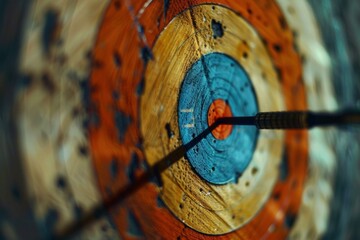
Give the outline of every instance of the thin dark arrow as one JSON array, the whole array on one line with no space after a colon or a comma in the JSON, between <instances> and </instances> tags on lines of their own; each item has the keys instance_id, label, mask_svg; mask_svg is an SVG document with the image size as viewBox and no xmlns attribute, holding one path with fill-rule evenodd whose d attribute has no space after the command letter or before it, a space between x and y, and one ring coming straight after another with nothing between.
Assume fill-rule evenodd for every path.
<instances>
[{"instance_id":1,"label":"thin dark arrow","mask_svg":"<svg viewBox=\"0 0 360 240\"><path fill-rule=\"evenodd\" d=\"M122 202L151 180L157 177L159 178L161 173L173 164L179 160L191 149L220 125L246 125L255 126L259 129L308 129L314 127L321 127L333 125L337 125L360 124L360 112L356 111L349 111L330 113L323 112L297 111L292 112L265 112L259 113L254 116L220 118L213 124L189 142L177 148L159 161L131 183L125 186L117 192L111 197L105 200L100 204L96 206L90 211L81 217L81 219L71 224L65 228L55 233L50 239L66 239L72 236L107 213L114 207Z\"/></svg>"},{"instance_id":2,"label":"thin dark arrow","mask_svg":"<svg viewBox=\"0 0 360 240\"><path fill-rule=\"evenodd\" d=\"M251 125L255 126L259 129L310 129L314 127L338 126L345 125L360 124L360 111L347 110L349 111L335 112L321 112L301 111L267 112L260 112L254 116L244 117L227 117L218 119L217 123L220 125Z\"/></svg>"},{"instance_id":3,"label":"thin dark arrow","mask_svg":"<svg viewBox=\"0 0 360 240\"><path fill-rule=\"evenodd\" d=\"M129 184L125 186L109 198L105 200L100 204L96 206L90 211L83 216L75 222L55 233L55 235L50 237L50 239L68 239L87 226L97 220L102 216L103 216L114 207L122 202L138 190L147 183L153 179L157 177L159 178L161 173L173 164L179 160L191 149L198 143L215 129L220 124L216 122L186 144L180 146L160 160L147 171L140 176Z\"/></svg>"}]
</instances>

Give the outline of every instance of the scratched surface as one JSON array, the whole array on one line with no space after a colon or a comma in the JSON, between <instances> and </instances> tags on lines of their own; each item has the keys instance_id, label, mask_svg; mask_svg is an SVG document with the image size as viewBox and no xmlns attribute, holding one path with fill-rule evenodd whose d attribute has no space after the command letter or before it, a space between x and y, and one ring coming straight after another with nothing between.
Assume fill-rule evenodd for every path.
<instances>
[{"instance_id":1,"label":"scratched surface","mask_svg":"<svg viewBox=\"0 0 360 240\"><path fill-rule=\"evenodd\" d=\"M256 92L269 98L257 98L259 109L284 109L280 83L272 66L271 59L257 34L252 27L234 13L221 7L203 5L194 7L180 15L167 26L153 47L154 54L158 59L148 63L146 74L146 84L141 103L141 112L150 114L154 117L142 119L141 128L144 139L144 149L147 161L152 165L164 155L183 142L180 132L184 133L188 130L195 132L207 125L207 113L211 101L206 102L200 99L216 99L216 96L229 96L229 103L234 104L236 97L230 95L242 96L250 92L249 100L249 109L244 110L240 103L245 101L235 101L238 106L235 110L237 115L244 111L252 111L256 103L255 96L251 94L250 88L242 90L242 81L246 80L246 71ZM268 197L276 178L277 164L281 159L283 135L278 131L270 136L263 132L256 142L256 149L248 149L247 154L254 154L248 167L241 176L233 176L232 183L220 185L211 184L196 172L205 168L201 173L220 171L227 159L222 160L220 154L212 153L231 141L225 139L221 141L215 140L210 136L192 150L209 156L198 160L190 153L162 174L163 183L160 194L166 205L177 217L189 227L204 233L219 234L231 231L245 224L261 207ZM244 69L236 68L242 78L227 84L225 77L232 71L223 72L222 68L210 67L222 53L234 59L231 63L238 62ZM171 124L174 136L169 140L162 127L166 122ZM172 39L175 31L182 33L170 47L164 49L163 46ZM220 23L223 29L222 34L214 34L213 21ZM212 79L216 73L223 73L211 84L207 81L198 81L205 78ZM204 148L204 142L208 142L210 138L213 148ZM202 77L202 68L209 70ZM192 139L193 135L191 132L185 140ZM179 74L175 75L166 69L171 69ZM257 191L263 192L262 196L256 196ZM195 165L196 170L188 163L191 161ZM215 169L213 164L218 164L220 169ZM195 104L187 106L181 106L192 102ZM200 91L192 96L191 91ZM153 123L155 116L158 124ZM260 55L262 62L257 61ZM171 96L179 95L179 99ZM190 121L182 124L185 119ZM147 109L154 109L150 113ZM192 122L192 118L199 120ZM193 157L190 161L186 157ZM190 54L195 51L199 54ZM187 73L182 69L188 69ZM266 185L262 182L266 179Z\"/></svg>"}]
</instances>

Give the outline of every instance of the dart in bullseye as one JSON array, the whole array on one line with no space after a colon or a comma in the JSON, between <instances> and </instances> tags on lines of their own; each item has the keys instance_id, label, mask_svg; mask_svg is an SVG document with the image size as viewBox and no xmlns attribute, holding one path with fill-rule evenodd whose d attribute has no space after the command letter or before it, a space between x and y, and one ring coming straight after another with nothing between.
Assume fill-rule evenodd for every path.
<instances>
[{"instance_id":1,"label":"dart in bullseye","mask_svg":"<svg viewBox=\"0 0 360 240\"><path fill-rule=\"evenodd\" d=\"M354 111L330 112L316 112L306 111L272 112L263 112L259 113L254 116L246 117L223 117L218 119L217 124L222 125L253 125L260 129L309 129L315 127L337 126L357 124L360 124L360 111Z\"/></svg>"},{"instance_id":2,"label":"dart in bullseye","mask_svg":"<svg viewBox=\"0 0 360 240\"><path fill-rule=\"evenodd\" d=\"M209 109L209 112L216 112L222 117L218 118L214 117L215 121L210 123L208 128L201 133L186 144L182 145L160 160L151 168L130 184L126 186L116 193L111 197L95 208L78 221L72 224L57 235L53 237L57 239L64 239L74 234L119 204L150 181L155 177L159 177L161 173L175 163L189 151L197 145L204 138L211 133L220 138L225 131L226 134L229 130L217 129L221 126L244 125L250 125L260 129L309 129L315 127L340 126L360 124L360 111L326 112L294 111L272 112L260 112L254 116L236 117L229 117L231 113L224 101L215 101ZM213 116L209 113L209 118Z\"/></svg>"}]
</instances>

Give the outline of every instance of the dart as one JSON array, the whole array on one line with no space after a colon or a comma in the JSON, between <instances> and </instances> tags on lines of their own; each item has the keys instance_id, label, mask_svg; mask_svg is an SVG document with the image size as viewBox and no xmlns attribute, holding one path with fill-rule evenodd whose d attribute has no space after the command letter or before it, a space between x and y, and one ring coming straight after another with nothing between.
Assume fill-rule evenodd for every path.
<instances>
[{"instance_id":1,"label":"dart","mask_svg":"<svg viewBox=\"0 0 360 240\"><path fill-rule=\"evenodd\" d=\"M360 124L360 112L358 111L327 112L294 111L290 111L288 112L265 112L259 113L252 117L227 117L219 118L217 122L220 125L253 125L260 129L310 129L314 127L339 126L358 124Z\"/></svg>"},{"instance_id":2,"label":"dart","mask_svg":"<svg viewBox=\"0 0 360 240\"><path fill-rule=\"evenodd\" d=\"M71 236L106 213L106 211L111 209L122 203L125 199L129 197L154 178L159 178L161 173L175 163L204 138L219 126L224 125L237 125L246 126L251 125L255 126L259 129L307 129L317 126L323 127L337 125L341 125L360 124L360 114L358 111L326 112L292 111L287 112L265 112L259 113L252 117L226 117L217 119L210 127L197 136L190 142L181 146L159 161L148 171L135 180L130 185L126 186L109 199L105 201L100 205L96 207L86 215L79 221L72 224L66 229L53 237L57 239L65 239Z\"/></svg>"}]
</instances>

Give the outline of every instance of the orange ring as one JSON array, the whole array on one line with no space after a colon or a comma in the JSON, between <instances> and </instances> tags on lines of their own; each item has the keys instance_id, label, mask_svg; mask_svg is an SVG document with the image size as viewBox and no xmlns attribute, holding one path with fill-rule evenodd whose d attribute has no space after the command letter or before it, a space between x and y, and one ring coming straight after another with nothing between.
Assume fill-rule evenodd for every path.
<instances>
[{"instance_id":1,"label":"orange ring","mask_svg":"<svg viewBox=\"0 0 360 240\"><path fill-rule=\"evenodd\" d=\"M208 125L210 126L215 123L216 120L222 117L231 117L232 113L230 107L224 100L220 99L217 99L213 101L213 102L210 106L208 112ZM222 140L227 138L231 133L232 129L232 125L220 125L212 131L213 136L217 139Z\"/></svg>"},{"instance_id":2,"label":"orange ring","mask_svg":"<svg viewBox=\"0 0 360 240\"><path fill-rule=\"evenodd\" d=\"M143 82L143 74L146 64L152 57L151 50L157 37L168 23L178 14L194 5L205 4L220 4L233 10L254 26L266 45L281 78L287 110L303 110L307 108L305 90L302 80L301 60L294 47L294 41L291 30L287 26L283 16L275 1L271 0L252 1L212 0L167 1L157 0L152 1L145 7L146 0L121 1L113 0L109 5L99 30L97 42L93 52L94 64L90 82L91 86L91 108L90 112L95 120L89 127L89 134L92 156L100 190L104 198L121 187L139 173L144 162L144 157L141 147L141 138L139 130L139 96ZM220 239L257 239L261 238L276 239L285 238L290 230L285 220L296 215L300 205L307 170L308 146L307 132L289 131L286 135L286 149L288 173L285 179L279 180L274 189L273 195L255 218L241 229L222 236ZM110 213L122 237L132 236L127 230L134 223L147 238L158 236L173 239L179 237L202 239L211 238L186 227L157 201L157 186L149 183L116 211ZM118 122L119 115L128 120Z\"/></svg>"}]
</instances>

